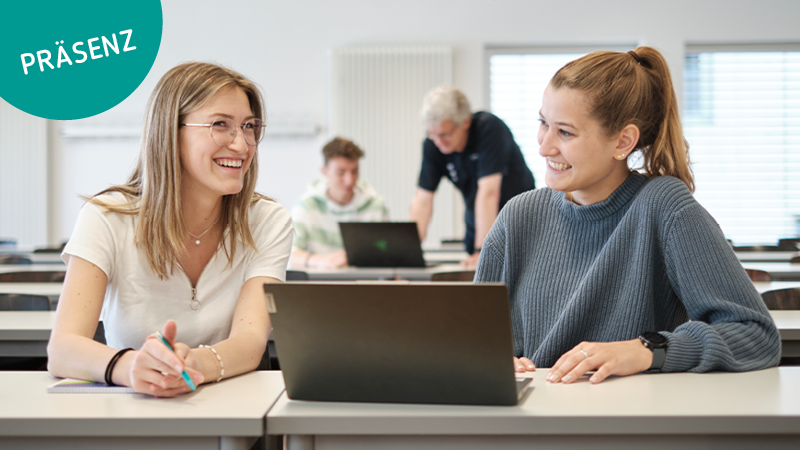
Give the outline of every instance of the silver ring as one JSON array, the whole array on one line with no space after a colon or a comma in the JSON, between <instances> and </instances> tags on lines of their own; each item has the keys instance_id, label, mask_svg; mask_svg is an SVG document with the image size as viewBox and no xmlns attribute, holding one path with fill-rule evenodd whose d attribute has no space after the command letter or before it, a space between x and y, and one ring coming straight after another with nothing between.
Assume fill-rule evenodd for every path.
<instances>
[{"instance_id":1,"label":"silver ring","mask_svg":"<svg viewBox=\"0 0 800 450\"><path fill-rule=\"evenodd\" d=\"M586 351L582 350L580 350L578 351L584 355L587 360L589 356Z\"/></svg>"}]
</instances>

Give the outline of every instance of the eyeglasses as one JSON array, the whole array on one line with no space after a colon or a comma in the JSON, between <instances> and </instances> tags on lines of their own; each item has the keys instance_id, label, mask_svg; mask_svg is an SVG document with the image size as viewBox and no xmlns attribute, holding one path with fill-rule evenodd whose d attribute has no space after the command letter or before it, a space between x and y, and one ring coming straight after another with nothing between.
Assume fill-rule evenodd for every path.
<instances>
[{"instance_id":1,"label":"eyeglasses","mask_svg":"<svg viewBox=\"0 0 800 450\"><path fill-rule=\"evenodd\" d=\"M265 124L259 119L251 119L241 125L237 125L231 121L223 120L217 120L210 124L197 124L183 123L182 126L193 127L208 127L213 141L218 145L222 147L230 145L235 139L238 128L242 129L244 138L247 144L251 146L255 146L263 140Z\"/></svg>"},{"instance_id":2,"label":"eyeglasses","mask_svg":"<svg viewBox=\"0 0 800 450\"><path fill-rule=\"evenodd\" d=\"M429 139L436 141L437 140L443 140L452 138L454 134L460 127L453 125L450 131L439 133L433 133L430 131L428 131L427 135Z\"/></svg>"}]
</instances>

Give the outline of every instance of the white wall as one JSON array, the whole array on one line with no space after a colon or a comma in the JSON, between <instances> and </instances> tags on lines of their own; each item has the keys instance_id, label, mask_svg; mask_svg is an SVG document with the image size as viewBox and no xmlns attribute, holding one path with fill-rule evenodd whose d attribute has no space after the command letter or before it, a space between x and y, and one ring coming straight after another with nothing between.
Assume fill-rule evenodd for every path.
<instances>
[{"instance_id":1,"label":"white wall","mask_svg":"<svg viewBox=\"0 0 800 450\"><path fill-rule=\"evenodd\" d=\"M397 1L351 0L250 1L164 0L164 32L158 58L144 83L121 105L89 121L138 125L149 92L163 73L180 62L195 60L213 61L230 66L260 83L266 95L270 122L294 121L298 116L326 126L327 53L332 47L354 45L445 44L455 47L454 81L470 98L475 108L487 107L484 49L488 46L643 43L657 47L667 54L680 91L683 45L695 43L800 42L800 2L789 0L713 0L633 1L629 0L550 2L515 0L411 0ZM50 240L52 244L68 237L81 204L78 194L92 194L114 183L123 183L134 162L138 143L134 139L100 140L61 140L57 122L51 135ZM324 133L316 138L267 139L261 146L259 190L288 206L302 193L306 182L318 174L320 145L329 137ZM393 211L393 218L402 219L408 211ZM414 189L416 180L409 180L409 189Z\"/></svg>"}]
</instances>

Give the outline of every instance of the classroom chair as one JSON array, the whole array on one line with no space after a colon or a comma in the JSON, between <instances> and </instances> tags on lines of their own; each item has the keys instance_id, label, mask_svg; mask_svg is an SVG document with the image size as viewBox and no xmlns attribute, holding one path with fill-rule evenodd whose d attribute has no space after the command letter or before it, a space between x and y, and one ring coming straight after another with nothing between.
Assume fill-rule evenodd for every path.
<instances>
[{"instance_id":1,"label":"classroom chair","mask_svg":"<svg viewBox=\"0 0 800 450\"><path fill-rule=\"evenodd\" d=\"M431 282L473 282L475 275L475 271L464 270L466 271L462 271L442 272L434 273L431 277Z\"/></svg>"},{"instance_id":2,"label":"classroom chair","mask_svg":"<svg viewBox=\"0 0 800 450\"><path fill-rule=\"evenodd\" d=\"M769 310L800 310L800 288L787 288L778 290L768 291L762 294L762 299ZM780 360L780 366L800 366L800 357L785 357Z\"/></svg>"},{"instance_id":3,"label":"classroom chair","mask_svg":"<svg viewBox=\"0 0 800 450\"><path fill-rule=\"evenodd\" d=\"M22 271L20 272L14 272L0 273L0 282L14 282L29 283L52 282L64 282L65 276L65 271L44 271L40 272L34 271Z\"/></svg>"},{"instance_id":4,"label":"classroom chair","mask_svg":"<svg viewBox=\"0 0 800 450\"><path fill-rule=\"evenodd\" d=\"M796 264L800 264L800 255L796 256L795 256L790 259L790 263Z\"/></svg>"},{"instance_id":5,"label":"classroom chair","mask_svg":"<svg viewBox=\"0 0 800 450\"><path fill-rule=\"evenodd\" d=\"M800 238L787 238L785 239L779 239L777 246L783 251L796 251L800 250Z\"/></svg>"},{"instance_id":6,"label":"classroom chair","mask_svg":"<svg viewBox=\"0 0 800 450\"><path fill-rule=\"evenodd\" d=\"M304 271L292 270L286 270L286 281L308 281L309 279L308 273Z\"/></svg>"},{"instance_id":7,"label":"classroom chair","mask_svg":"<svg viewBox=\"0 0 800 450\"><path fill-rule=\"evenodd\" d=\"M45 296L18 294L7 294L0 294L0 311L50 311L50 300ZM40 370L46 370L47 361L47 357L0 357L0 371Z\"/></svg>"},{"instance_id":8,"label":"classroom chair","mask_svg":"<svg viewBox=\"0 0 800 450\"><path fill-rule=\"evenodd\" d=\"M2 293L0 296L0 311L51 311L51 306L48 296L21 294Z\"/></svg>"},{"instance_id":9,"label":"classroom chair","mask_svg":"<svg viewBox=\"0 0 800 450\"><path fill-rule=\"evenodd\" d=\"M787 288L764 292L762 295L764 302L769 310L800 310L800 288Z\"/></svg>"},{"instance_id":10,"label":"classroom chair","mask_svg":"<svg viewBox=\"0 0 800 450\"><path fill-rule=\"evenodd\" d=\"M68 241L64 241L60 246L56 247L50 247L38 248L34 250L33 249L33 253L61 253L65 247Z\"/></svg>"},{"instance_id":11,"label":"classroom chair","mask_svg":"<svg viewBox=\"0 0 800 450\"><path fill-rule=\"evenodd\" d=\"M760 246L733 246L733 250L736 252L766 252L783 251L777 246L764 246L758 245Z\"/></svg>"},{"instance_id":12,"label":"classroom chair","mask_svg":"<svg viewBox=\"0 0 800 450\"><path fill-rule=\"evenodd\" d=\"M0 265L23 264L32 264L31 259L23 256L17 255L10 254L6 255L0 255Z\"/></svg>"},{"instance_id":13,"label":"classroom chair","mask_svg":"<svg viewBox=\"0 0 800 450\"><path fill-rule=\"evenodd\" d=\"M758 282L769 282L773 281L773 278L769 272L761 270L749 269L745 269L746 273L750 277L751 281Z\"/></svg>"}]
</instances>

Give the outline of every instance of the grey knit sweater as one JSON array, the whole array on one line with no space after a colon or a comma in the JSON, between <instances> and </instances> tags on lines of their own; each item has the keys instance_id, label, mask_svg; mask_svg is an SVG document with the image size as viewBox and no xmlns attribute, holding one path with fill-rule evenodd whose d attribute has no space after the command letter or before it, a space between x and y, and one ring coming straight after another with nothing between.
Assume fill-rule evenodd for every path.
<instances>
[{"instance_id":1,"label":"grey knit sweater","mask_svg":"<svg viewBox=\"0 0 800 450\"><path fill-rule=\"evenodd\" d=\"M649 178L633 173L606 201L583 207L568 201L564 193L545 188L527 192L512 199L503 209L485 241L477 269L476 282L503 281L508 287L516 356L527 356L539 367L551 367L561 355L583 341L606 342L634 339L644 331L658 331L670 340L662 372L727 370L738 371L758 369L776 365L780 357L780 338L776 326L714 219L697 203L683 182L668 176Z\"/></svg>"}]
</instances>

